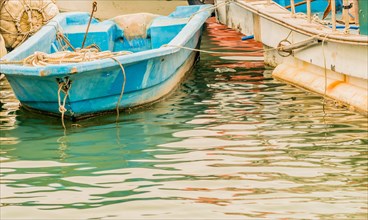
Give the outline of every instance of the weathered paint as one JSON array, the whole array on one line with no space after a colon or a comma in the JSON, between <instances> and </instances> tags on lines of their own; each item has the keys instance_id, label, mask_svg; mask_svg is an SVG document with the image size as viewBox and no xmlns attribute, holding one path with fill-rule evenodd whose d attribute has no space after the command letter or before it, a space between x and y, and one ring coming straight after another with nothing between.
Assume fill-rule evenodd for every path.
<instances>
[{"instance_id":1,"label":"weathered paint","mask_svg":"<svg viewBox=\"0 0 368 220\"><path fill-rule=\"evenodd\" d=\"M356 110L366 114L368 113L368 95L367 91L368 83L368 79L361 79L341 74L328 70L326 71L322 68L317 67L309 63L295 60L291 58L276 67L273 72L273 76L296 86L309 90L338 101L347 106L353 106Z\"/></svg>"},{"instance_id":2,"label":"weathered paint","mask_svg":"<svg viewBox=\"0 0 368 220\"><path fill-rule=\"evenodd\" d=\"M177 20L182 21L184 17L188 17L199 10L209 7L208 5L201 6L184 6L180 7L168 17L159 17L153 20L145 40L140 38L128 40L123 35L124 31L110 21L102 22L93 21L90 28L91 32L86 42L95 43L100 47L135 50L132 54L114 57L123 65L126 76L126 81L123 98L119 106L125 109L155 101L173 89L179 83L188 67L193 64L195 55L192 51L173 47L160 47L150 50L146 49L158 43L154 41L160 41L161 45L165 43L191 48L195 48L199 45L203 24L211 14L211 9L198 13L184 25L180 21L178 26ZM58 81L71 82L67 104L67 115L77 118L97 113L114 110L122 90L123 76L120 66L115 60L108 58L89 62L54 65L39 67L1 64L1 72L6 74L16 96L24 106L41 111L59 114L58 91ZM85 13L65 13L55 18L49 25L45 26L36 34L18 48L3 58L10 61L22 59L37 50L48 52L59 48L55 41L56 29L53 25L62 27L74 46L78 46L88 21L89 15ZM170 33L171 39L152 36L157 26L159 31L166 27L166 32L172 31L177 35ZM67 25L74 25L80 28L68 28ZM163 20L167 26L161 25ZM63 93L60 98L64 97Z\"/></svg>"},{"instance_id":3,"label":"weathered paint","mask_svg":"<svg viewBox=\"0 0 368 220\"><path fill-rule=\"evenodd\" d=\"M220 23L225 24L229 27L242 33L246 35L255 35L253 26L254 24L253 17L253 13L245 11L240 7L237 5L230 2L227 8L225 7L220 7L216 9L217 11L217 16ZM238 14L237 15L241 14L241 16L230 16L234 14Z\"/></svg>"},{"instance_id":4,"label":"weathered paint","mask_svg":"<svg viewBox=\"0 0 368 220\"><path fill-rule=\"evenodd\" d=\"M294 51L293 56L300 60L311 63L319 67L325 68L324 62L326 61L326 68L337 72L356 77L366 79L368 76L367 69L368 71L368 56L367 45L359 45L344 43L331 42L326 38L325 42L322 46L322 39L318 45ZM297 32L290 33L291 30L286 26L275 23L267 19L263 18L261 20L261 32L268 33L271 34L262 34L261 42L265 45L271 48L277 48L280 42L285 39L290 34L288 40L293 44L309 39L311 35L302 34Z\"/></svg>"},{"instance_id":5,"label":"weathered paint","mask_svg":"<svg viewBox=\"0 0 368 220\"><path fill-rule=\"evenodd\" d=\"M334 32L330 27L315 22L309 23L305 19L293 17L287 10L274 3L267 5L265 1L258 1L248 0L246 1L237 0L228 3L228 13L225 12L226 6L220 7L217 11L218 17L220 22L229 21L228 26L245 34L254 34L256 39L260 41L264 44L265 54L265 63L277 67L272 75L278 78L303 88L322 94L324 94L324 73L327 72L328 87L326 96L351 106L360 111L367 112L367 107L368 99L364 94L368 94L368 88L362 85L367 84L368 74L368 40L367 36L362 36L355 33L347 34L340 32ZM293 51L289 58L281 57L276 49L282 40L287 39L292 44L296 44L300 42L306 41L312 37L319 40L318 44L314 45L310 45ZM248 29L244 26L253 27L253 31ZM225 1L218 0L217 4ZM250 20L253 25L248 25Z\"/></svg>"}]
</instances>

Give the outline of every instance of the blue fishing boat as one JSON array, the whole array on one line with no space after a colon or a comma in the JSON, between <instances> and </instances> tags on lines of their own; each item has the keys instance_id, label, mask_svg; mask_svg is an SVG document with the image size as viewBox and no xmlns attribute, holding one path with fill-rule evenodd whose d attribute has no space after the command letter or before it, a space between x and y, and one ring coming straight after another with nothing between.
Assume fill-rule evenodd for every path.
<instances>
[{"instance_id":1,"label":"blue fishing boat","mask_svg":"<svg viewBox=\"0 0 368 220\"><path fill-rule=\"evenodd\" d=\"M100 22L92 18L88 13L76 12L62 13L58 15L20 46L2 58L0 65L1 73L5 74L16 96L24 108L56 115L68 116L74 119L78 119L101 113L127 108L131 108L154 102L171 92L183 79L186 73L190 71L198 55L195 49L199 47L203 25L212 12L212 5L197 5L195 6L180 6L168 16L160 16L144 13L121 16Z\"/></svg>"}]
</instances>

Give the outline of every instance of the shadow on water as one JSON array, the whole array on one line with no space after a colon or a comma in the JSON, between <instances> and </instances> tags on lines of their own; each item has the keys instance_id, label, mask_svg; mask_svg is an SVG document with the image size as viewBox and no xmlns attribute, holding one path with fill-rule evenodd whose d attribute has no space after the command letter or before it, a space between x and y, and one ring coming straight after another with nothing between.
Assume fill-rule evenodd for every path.
<instances>
[{"instance_id":1,"label":"shadow on water","mask_svg":"<svg viewBox=\"0 0 368 220\"><path fill-rule=\"evenodd\" d=\"M324 106L323 98L295 88L273 79L271 75L272 69L264 66L261 54L257 51L262 45L253 41L240 42L240 35L210 20L202 41L202 49L220 51L224 54L202 54L193 71L177 90L160 102L142 109L120 114L119 123L115 122L115 114L100 116L76 122L68 122L66 133L62 128L60 119L19 110L19 105L6 82L0 82L0 136L1 146L0 153L1 219L29 218L44 219L48 216L58 216L63 219L96 219L140 219L145 218L164 219L213 218L226 219L243 218L256 219L365 219L367 210L367 167L368 123L366 117L328 104ZM226 53L234 50L250 52L246 56Z\"/></svg>"}]
</instances>

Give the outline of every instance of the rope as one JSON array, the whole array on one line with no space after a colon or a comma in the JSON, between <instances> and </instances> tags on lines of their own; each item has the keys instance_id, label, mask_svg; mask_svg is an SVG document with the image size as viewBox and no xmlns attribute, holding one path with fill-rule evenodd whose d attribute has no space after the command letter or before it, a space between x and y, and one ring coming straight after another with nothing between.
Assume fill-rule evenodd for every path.
<instances>
[{"instance_id":1,"label":"rope","mask_svg":"<svg viewBox=\"0 0 368 220\"><path fill-rule=\"evenodd\" d=\"M60 31L59 30L56 36L57 39L61 47L64 48L62 45L61 39L62 40L67 44L65 45L68 45L73 51L77 51L76 50L72 45L67 37ZM63 48L62 50L64 50Z\"/></svg>"},{"instance_id":2,"label":"rope","mask_svg":"<svg viewBox=\"0 0 368 220\"><path fill-rule=\"evenodd\" d=\"M174 47L188 50L193 51L211 54L238 54L243 55L241 54L262 53L277 50L281 50L285 47L281 45L277 47L273 48L256 50L252 51L236 52L224 52L214 51L204 50L186 47L185 46L175 45L165 44L161 46L164 47ZM322 39L322 41L326 41L326 40L329 35L328 33L320 33L322 34L317 34L312 36L309 38L307 39L318 39L318 40ZM290 31L286 38L287 40L289 37L293 31ZM296 42L298 43L292 43L288 46L296 45L301 42Z\"/></svg>"},{"instance_id":3,"label":"rope","mask_svg":"<svg viewBox=\"0 0 368 220\"><path fill-rule=\"evenodd\" d=\"M239 52L224 52L214 51L204 50L192 48L187 47L178 45L174 45L166 44L161 46L164 47L174 47L189 50L193 51L206 53L211 54L238 54L253 53L264 52L270 50L274 50L277 48L266 49L268 50L263 49L251 51Z\"/></svg>"},{"instance_id":4,"label":"rope","mask_svg":"<svg viewBox=\"0 0 368 220\"><path fill-rule=\"evenodd\" d=\"M27 35L31 32L22 32L24 33L19 32L17 33L9 31L6 29L0 26L0 29L7 34L14 35Z\"/></svg>"},{"instance_id":5,"label":"rope","mask_svg":"<svg viewBox=\"0 0 368 220\"><path fill-rule=\"evenodd\" d=\"M325 20L320 19L318 15L319 14L314 14L312 17L312 21L316 22L323 25L327 25L331 24L331 21ZM294 18L298 18L307 19L307 15L305 13L299 12L297 14L296 12L293 16Z\"/></svg>"},{"instance_id":6,"label":"rope","mask_svg":"<svg viewBox=\"0 0 368 220\"><path fill-rule=\"evenodd\" d=\"M14 64L18 65L23 64L23 61L14 61L0 60L0 64Z\"/></svg>"},{"instance_id":7,"label":"rope","mask_svg":"<svg viewBox=\"0 0 368 220\"><path fill-rule=\"evenodd\" d=\"M325 41L328 35L329 34L326 34L322 41L322 50L324 65L324 92L323 99L324 97L323 102L323 111L325 115L326 94L327 94L327 65L325 53L325 47L324 49L325 43Z\"/></svg>"},{"instance_id":8,"label":"rope","mask_svg":"<svg viewBox=\"0 0 368 220\"><path fill-rule=\"evenodd\" d=\"M127 51L114 52L106 51L101 52L94 48L84 48L86 49L81 49L74 52L68 51L60 51L52 54L48 54L43 52L37 51L33 54L20 61L8 61L4 60L0 61L1 64L22 64L26 66L45 66L66 63L76 63L92 61L101 59L110 58L123 55L131 54L133 52Z\"/></svg>"},{"instance_id":9,"label":"rope","mask_svg":"<svg viewBox=\"0 0 368 220\"><path fill-rule=\"evenodd\" d=\"M126 75L125 70L123 66L120 61L118 61L115 57L111 57L111 59L112 59L118 63L122 71L123 78L123 82L121 91L120 96L116 105L116 110L117 114L116 121L117 123L119 116L120 103L122 99L125 87L126 81Z\"/></svg>"},{"instance_id":10,"label":"rope","mask_svg":"<svg viewBox=\"0 0 368 220\"><path fill-rule=\"evenodd\" d=\"M282 49L284 47L282 46L274 48L266 49L261 49L252 51L236 52L224 52L214 51L204 50L192 48L187 47L178 45L174 45L166 44L161 47L174 47L189 50L193 51L206 53L211 54L242 54L257 53L261 53L276 50ZM296 44L295 42L294 44L290 44L292 45ZM288 36L291 34L290 32Z\"/></svg>"},{"instance_id":11,"label":"rope","mask_svg":"<svg viewBox=\"0 0 368 220\"><path fill-rule=\"evenodd\" d=\"M58 99L59 111L61 114L62 125L65 131L66 127L64 121L64 115L67 110L65 107L67 98L69 94L69 90L71 89L71 84L68 78L67 82L63 82L59 83L58 94ZM62 103L61 100L61 92L62 90L65 94L63 101Z\"/></svg>"}]
</instances>

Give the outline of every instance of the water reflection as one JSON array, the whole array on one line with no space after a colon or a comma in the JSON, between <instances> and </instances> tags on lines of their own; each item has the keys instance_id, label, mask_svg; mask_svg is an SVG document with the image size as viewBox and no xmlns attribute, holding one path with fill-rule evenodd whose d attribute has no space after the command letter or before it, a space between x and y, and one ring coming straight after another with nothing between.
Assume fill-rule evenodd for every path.
<instances>
[{"instance_id":1,"label":"water reflection","mask_svg":"<svg viewBox=\"0 0 368 220\"><path fill-rule=\"evenodd\" d=\"M47 219L51 216L63 219L120 219L210 219L362 219L366 219L367 207L367 117L328 104L324 106L322 98L276 81L271 76L271 70L264 67L262 60L247 61L227 59L220 59L224 54L216 56L203 54L194 71L179 89L163 101L143 110L121 114L119 125L115 123L115 115L102 116L78 122L78 127L69 123L65 135L59 119L29 113L19 109L7 83L1 82L1 126L0 177L1 219L13 219L18 218ZM227 29L226 40L216 34L223 26L210 22L208 31L204 36L202 48L227 52L235 46L240 51L256 50L259 45L253 41L240 42L240 36ZM226 67L236 71L214 71Z\"/></svg>"}]
</instances>

